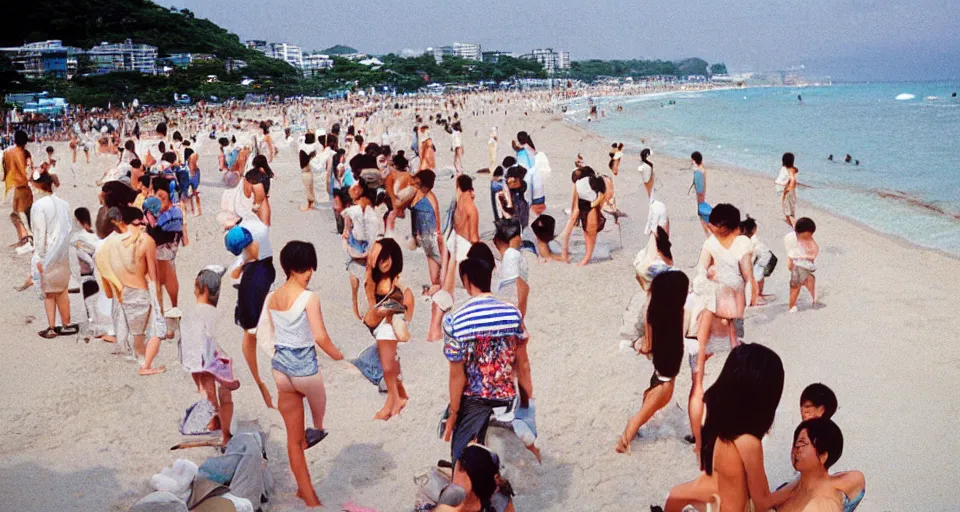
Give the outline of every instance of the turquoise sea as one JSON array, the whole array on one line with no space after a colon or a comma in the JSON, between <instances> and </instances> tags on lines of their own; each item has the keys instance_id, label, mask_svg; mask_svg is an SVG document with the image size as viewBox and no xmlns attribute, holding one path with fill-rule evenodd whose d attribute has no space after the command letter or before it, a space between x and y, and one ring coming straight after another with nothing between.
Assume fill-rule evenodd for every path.
<instances>
[{"instance_id":1,"label":"turquoise sea","mask_svg":"<svg viewBox=\"0 0 960 512\"><path fill-rule=\"evenodd\" d=\"M567 118L609 139L625 142L629 151L640 151L642 137L654 151L687 158L694 149L703 152L707 164L713 162L734 165L775 178L783 151L795 152L800 183L810 186L799 191L800 199L852 219L877 231L902 238L912 243L960 256L960 96L960 82L904 83L834 85L819 87L776 87L661 94L635 98L603 98L595 101L608 115L597 122L585 123L586 99L570 103ZM842 163L847 153L860 164ZM896 99L905 93L915 96L910 99ZM623 112L614 112L616 105L623 105Z\"/></svg>"}]
</instances>

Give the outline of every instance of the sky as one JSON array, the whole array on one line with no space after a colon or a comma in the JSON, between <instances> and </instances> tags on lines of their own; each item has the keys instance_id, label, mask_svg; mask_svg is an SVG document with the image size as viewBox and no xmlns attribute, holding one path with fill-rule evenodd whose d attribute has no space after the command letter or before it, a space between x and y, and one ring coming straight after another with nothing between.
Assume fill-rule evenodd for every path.
<instances>
[{"instance_id":1,"label":"sky","mask_svg":"<svg viewBox=\"0 0 960 512\"><path fill-rule=\"evenodd\" d=\"M679 0L630 4L619 0L437 0L358 2L312 2L300 0L196 0L160 0L164 5L186 8L239 35L241 40L254 39L300 44L305 50L320 50L339 43L373 54L418 50L460 42L481 44L483 49L525 53L535 48L551 48L570 52L572 60L646 58L675 59L697 56L711 62L724 62L732 72L785 70L803 65L806 75L844 80L924 80L960 78L960 0L732 0Z\"/></svg>"}]
</instances>

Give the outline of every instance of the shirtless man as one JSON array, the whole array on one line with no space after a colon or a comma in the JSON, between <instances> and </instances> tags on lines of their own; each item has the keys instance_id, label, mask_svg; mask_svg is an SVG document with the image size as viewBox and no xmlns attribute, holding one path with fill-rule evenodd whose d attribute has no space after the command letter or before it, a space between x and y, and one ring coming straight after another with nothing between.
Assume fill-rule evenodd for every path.
<instances>
[{"instance_id":1,"label":"shirtless man","mask_svg":"<svg viewBox=\"0 0 960 512\"><path fill-rule=\"evenodd\" d=\"M428 169L435 170L436 166L435 153L435 148L431 137L429 133L429 129L427 125L422 125L420 128L419 139L419 150L420 162L418 170L423 170Z\"/></svg>"},{"instance_id":2,"label":"shirtless man","mask_svg":"<svg viewBox=\"0 0 960 512\"><path fill-rule=\"evenodd\" d=\"M157 275L156 245L153 239L144 232L143 212L133 207L122 208L124 226L116 223L118 230L123 226L129 235L122 243L125 247L132 248L133 260L112 268L122 286L122 305L130 334L134 337L134 350L144 361L138 373L142 376L163 373L166 367L151 368L159 349L161 338L166 332L165 322L156 299Z\"/></svg>"},{"instance_id":3,"label":"shirtless man","mask_svg":"<svg viewBox=\"0 0 960 512\"><path fill-rule=\"evenodd\" d=\"M443 313L451 309L453 305L453 294L456 281L458 264L465 260L472 244L479 242L478 211L474 202L475 196L472 178L468 175L459 175L456 182L456 200L453 218L453 228L447 236L443 245L442 286L441 291L434 294L434 304L432 310L431 322L426 341L438 341L441 337L441 324Z\"/></svg>"}]
</instances>

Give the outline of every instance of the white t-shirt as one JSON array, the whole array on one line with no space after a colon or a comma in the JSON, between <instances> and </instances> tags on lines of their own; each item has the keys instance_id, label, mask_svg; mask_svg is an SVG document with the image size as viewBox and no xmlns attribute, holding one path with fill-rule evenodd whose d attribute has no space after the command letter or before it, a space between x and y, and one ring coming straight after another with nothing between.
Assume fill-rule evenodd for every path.
<instances>
[{"instance_id":1,"label":"white t-shirt","mask_svg":"<svg viewBox=\"0 0 960 512\"><path fill-rule=\"evenodd\" d=\"M258 243L259 247L258 252L258 259L262 260L272 256L273 254L269 236L269 227L264 224L256 215L244 218L240 224L240 226L247 229L251 234L254 241Z\"/></svg>"},{"instance_id":2,"label":"white t-shirt","mask_svg":"<svg viewBox=\"0 0 960 512\"><path fill-rule=\"evenodd\" d=\"M789 182L790 176L790 171L786 167L782 167L775 181L775 189L778 194L782 194L786 187Z\"/></svg>"},{"instance_id":3,"label":"white t-shirt","mask_svg":"<svg viewBox=\"0 0 960 512\"><path fill-rule=\"evenodd\" d=\"M517 279L528 280L529 268L526 260L523 255L519 250L512 248L508 248L504 253L501 261L500 272L500 280L497 289L496 296L515 305L519 302L517 283Z\"/></svg>"},{"instance_id":4,"label":"white t-shirt","mask_svg":"<svg viewBox=\"0 0 960 512\"><path fill-rule=\"evenodd\" d=\"M353 205L343 210L341 216L351 219L353 237L357 240L367 241L372 244L384 231L384 225L381 217L375 207L369 205L366 209L362 209L360 205Z\"/></svg>"},{"instance_id":5,"label":"white t-shirt","mask_svg":"<svg viewBox=\"0 0 960 512\"><path fill-rule=\"evenodd\" d=\"M580 178L575 184L576 191L579 199L591 202L591 203L596 200L598 196L597 192L592 189L590 185L589 178Z\"/></svg>"},{"instance_id":6,"label":"white t-shirt","mask_svg":"<svg viewBox=\"0 0 960 512\"><path fill-rule=\"evenodd\" d=\"M462 147L461 133L458 131L454 131L452 134L452 147L455 149L461 147Z\"/></svg>"},{"instance_id":7,"label":"white t-shirt","mask_svg":"<svg viewBox=\"0 0 960 512\"><path fill-rule=\"evenodd\" d=\"M643 233L648 235L656 232L657 225L666 229L669 221L667 209L664 203L651 197L649 202L647 222Z\"/></svg>"},{"instance_id":8,"label":"white t-shirt","mask_svg":"<svg viewBox=\"0 0 960 512\"><path fill-rule=\"evenodd\" d=\"M638 168L639 173L640 171L642 182L645 184L649 182L652 177L653 173L652 167L646 163L642 163Z\"/></svg>"}]
</instances>

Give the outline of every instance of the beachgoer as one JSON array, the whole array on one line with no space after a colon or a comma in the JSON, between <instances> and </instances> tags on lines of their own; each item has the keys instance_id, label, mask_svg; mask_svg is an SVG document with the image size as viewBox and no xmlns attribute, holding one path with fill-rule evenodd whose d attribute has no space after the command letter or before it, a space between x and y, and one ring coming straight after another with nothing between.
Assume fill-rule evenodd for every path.
<instances>
[{"instance_id":1,"label":"beachgoer","mask_svg":"<svg viewBox=\"0 0 960 512\"><path fill-rule=\"evenodd\" d=\"M652 198L654 187L659 183L655 180L654 171L653 173L654 164L648 159L652 152L649 148L645 148L640 152L641 164L637 169L640 173L642 182L647 191L648 197Z\"/></svg>"},{"instance_id":2,"label":"beachgoer","mask_svg":"<svg viewBox=\"0 0 960 512\"><path fill-rule=\"evenodd\" d=\"M297 496L311 507L322 506L313 486L304 451L322 441L328 434L323 425L326 406L326 395L323 378L319 371L316 347L321 348L333 361L343 360L343 355L331 340L324 323L319 296L306 288L317 267L317 254L312 244L300 241L290 241L281 249L280 262L287 279L277 290L268 295L258 322L257 334L273 352L271 366L278 393L278 405L287 433L287 454L298 488ZM309 403L314 428L304 428L304 398Z\"/></svg>"},{"instance_id":3,"label":"beachgoer","mask_svg":"<svg viewBox=\"0 0 960 512\"><path fill-rule=\"evenodd\" d=\"M46 173L39 173L32 181L35 192L30 214L33 225L34 240L31 267L34 282L43 298L44 306L48 323L48 328L39 332L39 336L50 339L60 335L71 335L79 333L79 325L71 323L68 289L71 274L69 249L72 227L71 213L68 203L54 194L52 177ZM62 327L57 327L56 322L57 311L60 315Z\"/></svg>"},{"instance_id":4,"label":"beachgoer","mask_svg":"<svg viewBox=\"0 0 960 512\"><path fill-rule=\"evenodd\" d=\"M232 266L231 279L239 279L239 284L234 319L236 324L243 329L242 352L254 379L268 408L273 408L272 398L258 371L256 344L257 323L264 308L264 302L276 277L268 227L256 217L248 217L225 234L225 244L228 251L238 257Z\"/></svg>"},{"instance_id":5,"label":"beachgoer","mask_svg":"<svg viewBox=\"0 0 960 512\"><path fill-rule=\"evenodd\" d=\"M144 359L138 374L143 376L163 373L166 369L164 365L153 369L152 364L159 351L161 338L167 334L167 328L158 299L160 297L156 254L157 247L154 241L144 230L144 217L143 212L132 207L124 207L122 212L126 237L122 241L123 245L130 248L133 257L128 262L118 261L124 268L113 267L113 272L118 276L123 287L121 298L123 310L129 332L134 338L134 349L137 355Z\"/></svg>"},{"instance_id":6,"label":"beachgoer","mask_svg":"<svg viewBox=\"0 0 960 512\"><path fill-rule=\"evenodd\" d=\"M406 209L415 203L418 188L415 184L415 178L409 174L409 162L405 156L404 151L398 151L389 161L382 186L387 194L388 213L385 222L385 236L392 236L395 230L396 218L404 218ZM386 161L388 155L384 154L380 157ZM383 151L390 151L389 147L384 147Z\"/></svg>"},{"instance_id":7,"label":"beachgoer","mask_svg":"<svg viewBox=\"0 0 960 512\"><path fill-rule=\"evenodd\" d=\"M451 461L457 461L470 441L484 442L492 410L497 407L508 407L517 393L514 384L515 378L521 390L521 407L529 407L534 396L529 361L526 348L527 334L520 311L516 307L491 296L492 263L480 257L472 257L463 261L459 267L460 278L471 299L445 317L443 322L444 352L450 367L450 403L447 409L443 439L451 442Z\"/></svg>"},{"instance_id":8,"label":"beachgoer","mask_svg":"<svg viewBox=\"0 0 960 512\"><path fill-rule=\"evenodd\" d=\"M368 259L365 289L368 306L363 322L373 335L376 341L383 371L383 376L387 390L387 399L382 409L375 414L374 419L387 420L400 414L407 402L408 396L402 382L400 365L397 347L398 342L407 342L410 338L408 324L412 319L414 311L414 297L410 290L403 285L399 278L403 268L402 250L393 238L382 238L371 247Z\"/></svg>"},{"instance_id":9,"label":"beachgoer","mask_svg":"<svg viewBox=\"0 0 960 512\"><path fill-rule=\"evenodd\" d=\"M226 269L217 265L210 265L201 270L195 278L194 287L196 306L187 319L184 326L180 349L180 361L186 371L190 372L197 389L214 407L216 414L208 426L209 431L221 430L220 445L225 446L231 439L231 423L234 409L232 394L241 385L234 376L232 360L217 342L218 337L216 328L217 312L222 277Z\"/></svg>"},{"instance_id":10,"label":"beachgoer","mask_svg":"<svg viewBox=\"0 0 960 512\"><path fill-rule=\"evenodd\" d=\"M201 216L202 212L198 187L200 183L200 170L198 165L199 153L192 148L190 140L185 140L183 144L184 146L184 159L188 174L188 181L186 186L182 192L181 200L188 209L197 216Z\"/></svg>"},{"instance_id":11,"label":"beachgoer","mask_svg":"<svg viewBox=\"0 0 960 512\"><path fill-rule=\"evenodd\" d=\"M852 471L830 474L829 469L841 458L844 442L842 432L834 422L827 418L816 418L802 421L795 430L791 455L791 461L795 470L799 471L799 478L782 489L790 493L790 497L777 508L778 511L787 512L853 512L862 501L865 495L865 477L860 471Z\"/></svg>"},{"instance_id":12,"label":"beachgoer","mask_svg":"<svg viewBox=\"0 0 960 512\"><path fill-rule=\"evenodd\" d=\"M455 462L453 473L447 486L441 491L435 504L424 504L424 508L414 508L417 512L429 510L436 512L513 512L512 489L508 482L500 476L500 458L485 446L474 443L466 447L461 455Z\"/></svg>"},{"instance_id":13,"label":"beachgoer","mask_svg":"<svg viewBox=\"0 0 960 512\"><path fill-rule=\"evenodd\" d=\"M28 176L33 170L28 168L28 154L26 147L28 136L23 130L17 130L14 135L14 145L3 152L2 162L5 188L4 198L13 190L12 212L10 217L16 231L18 242L11 247L23 248L23 254L31 252L33 240L30 230L30 212L33 201L33 194L28 181Z\"/></svg>"},{"instance_id":14,"label":"beachgoer","mask_svg":"<svg viewBox=\"0 0 960 512\"><path fill-rule=\"evenodd\" d=\"M488 147L490 159L490 164L489 169L492 173L498 164L496 164L498 152L498 130L496 126L490 128L490 131L488 137Z\"/></svg>"},{"instance_id":15,"label":"beachgoer","mask_svg":"<svg viewBox=\"0 0 960 512\"><path fill-rule=\"evenodd\" d=\"M754 279L757 285L758 306L766 305L768 299L774 298L774 295L765 295L763 292L765 279L771 275L776 267L777 259L767 245L759 240L758 235L758 228L756 220L747 215L745 220L740 225L740 234L747 237L751 240L751 247L750 251L753 268Z\"/></svg>"},{"instance_id":16,"label":"beachgoer","mask_svg":"<svg viewBox=\"0 0 960 512\"><path fill-rule=\"evenodd\" d=\"M716 381L704 395L706 414L702 430L702 444L697 451L701 473L695 480L671 488L663 509L667 512L681 512L686 506L693 506L697 510L706 510L707 505L719 508L721 502L725 510L746 510L752 500L754 510L769 510L784 502L789 496L789 492L782 490L771 494L764 466L761 440L771 428L782 393L784 380L783 364L779 356L769 348L758 344L744 344L731 351Z\"/></svg>"},{"instance_id":17,"label":"beachgoer","mask_svg":"<svg viewBox=\"0 0 960 512\"><path fill-rule=\"evenodd\" d=\"M419 155L420 159L419 170L429 169L434 170L436 167L436 149L432 139L427 125L421 125L418 139L419 143Z\"/></svg>"},{"instance_id":18,"label":"beachgoer","mask_svg":"<svg viewBox=\"0 0 960 512\"><path fill-rule=\"evenodd\" d=\"M796 193L797 181L796 176L798 172L794 165L795 159L794 153L783 153L782 162L782 167L778 176L775 181L777 193L780 197L782 211L785 217L787 224L793 227L796 219Z\"/></svg>"},{"instance_id":19,"label":"beachgoer","mask_svg":"<svg viewBox=\"0 0 960 512\"><path fill-rule=\"evenodd\" d=\"M598 233L604 229L606 220L602 208L606 201L607 181L597 175L591 167L586 166L574 171L572 175L572 180L574 184L571 199L571 214L567 224L562 233L563 241L562 258L569 263L569 242L574 226L580 226L583 231L585 246L585 254L578 266L584 266L589 263L595 249Z\"/></svg>"},{"instance_id":20,"label":"beachgoer","mask_svg":"<svg viewBox=\"0 0 960 512\"><path fill-rule=\"evenodd\" d=\"M92 229L92 220L88 208L81 207L74 210L74 216L76 227L71 234L70 243L76 251L81 291L87 315L88 325L87 331L97 338L103 338L107 341L115 341L114 334L108 326L109 322L102 320L99 305L102 294L95 275L95 263L94 256L101 243ZM104 305L109 304L105 300Z\"/></svg>"},{"instance_id":21,"label":"beachgoer","mask_svg":"<svg viewBox=\"0 0 960 512\"><path fill-rule=\"evenodd\" d=\"M342 235L343 245L347 254L346 269L350 279L353 313L358 320L362 319L359 310L358 294L362 279L366 277L369 252L376 240L384 234L384 225L383 220L373 205L377 194L376 188L367 187L364 183L355 183L348 190L352 204L343 210L341 214L344 220L344 230Z\"/></svg>"},{"instance_id":22,"label":"beachgoer","mask_svg":"<svg viewBox=\"0 0 960 512\"><path fill-rule=\"evenodd\" d=\"M463 159L464 148L462 140L462 128L460 120L454 122L450 125L452 149L454 153L454 158L453 163L455 171L458 176L463 173L462 157Z\"/></svg>"},{"instance_id":23,"label":"beachgoer","mask_svg":"<svg viewBox=\"0 0 960 512\"><path fill-rule=\"evenodd\" d=\"M838 408L838 401L834 392L828 387L821 383L815 383L807 386L802 392L800 398L800 407L801 419L804 421L815 418L823 418L830 419L834 415Z\"/></svg>"},{"instance_id":24,"label":"beachgoer","mask_svg":"<svg viewBox=\"0 0 960 512\"><path fill-rule=\"evenodd\" d=\"M513 219L504 219L496 224L496 231L494 237L494 245L500 255L500 263L498 279L494 295L502 300L517 306L522 316L526 316L527 307L530 289L529 284L529 271L527 262L520 250L521 244L521 230L518 222Z\"/></svg>"},{"instance_id":25,"label":"beachgoer","mask_svg":"<svg viewBox=\"0 0 960 512\"><path fill-rule=\"evenodd\" d=\"M306 204L299 209L302 211L309 211L313 209L316 201L314 187L314 173L319 171L319 162L317 158L316 139L316 134L309 132L304 135L304 140L299 149L299 159L301 174L301 179L305 190Z\"/></svg>"},{"instance_id":26,"label":"beachgoer","mask_svg":"<svg viewBox=\"0 0 960 512\"><path fill-rule=\"evenodd\" d=\"M432 191L435 184L435 173L428 169L418 172L413 178L413 183L418 189L410 205L413 227L413 234L415 242L423 251L427 261L430 284L427 294L431 295L441 288L441 268L443 244L440 228L441 224L438 200Z\"/></svg>"},{"instance_id":27,"label":"beachgoer","mask_svg":"<svg viewBox=\"0 0 960 512\"><path fill-rule=\"evenodd\" d=\"M693 377L688 413L694 440L699 444L701 420L703 415L703 380L706 361L715 353L724 348L720 336L725 331L729 338L729 348L734 348L740 343L736 327L736 321L743 318L746 305L745 287L749 284L751 289L750 307L756 305L758 293L753 273L751 243L748 238L739 234L740 211L732 205L721 203L711 210L709 228L713 234L704 242L697 268L697 275L693 282L693 289L702 307L697 316L697 352L695 369L692 365Z\"/></svg>"},{"instance_id":28,"label":"beachgoer","mask_svg":"<svg viewBox=\"0 0 960 512\"><path fill-rule=\"evenodd\" d=\"M614 176L618 175L621 161L623 157L623 153L624 143L613 143L609 152L610 160L608 164L609 169L612 171Z\"/></svg>"},{"instance_id":29,"label":"beachgoer","mask_svg":"<svg viewBox=\"0 0 960 512\"><path fill-rule=\"evenodd\" d=\"M661 201L657 199L651 194L649 198L647 221L644 230L644 235L650 235L655 233L658 227L663 228L669 235L670 229L670 223L666 205Z\"/></svg>"},{"instance_id":30,"label":"beachgoer","mask_svg":"<svg viewBox=\"0 0 960 512\"><path fill-rule=\"evenodd\" d=\"M684 308L690 279L681 271L666 271L658 274L652 282L640 339L634 347L638 353L652 359L654 370L648 389L643 393L643 400L640 410L630 418L624 431L616 446L616 452L630 454L630 444L637 434L641 426L651 419L655 413L667 406L672 398L676 377L679 373L684 353Z\"/></svg>"},{"instance_id":31,"label":"beachgoer","mask_svg":"<svg viewBox=\"0 0 960 512\"><path fill-rule=\"evenodd\" d=\"M712 209L705 199L706 191L706 170L703 166L703 158L700 152L696 151L691 154L691 160L694 167L693 178L693 183L690 189L695 189L697 201L697 212L701 225L706 236L709 237L711 233L708 226L709 222L710 213Z\"/></svg>"},{"instance_id":32,"label":"beachgoer","mask_svg":"<svg viewBox=\"0 0 960 512\"><path fill-rule=\"evenodd\" d=\"M797 220L793 232L788 233L784 238L784 244L788 260L788 268L791 272L790 283L789 311L792 313L797 311L797 302L801 287L806 287L811 296L813 305L817 306L816 283L814 274L817 269L815 261L819 254L819 246L813 237L816 230L816 225L813 220L804 217Z\"/></svg>"}]
</instances>

